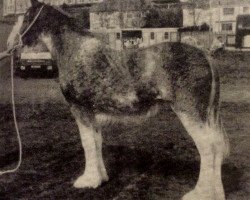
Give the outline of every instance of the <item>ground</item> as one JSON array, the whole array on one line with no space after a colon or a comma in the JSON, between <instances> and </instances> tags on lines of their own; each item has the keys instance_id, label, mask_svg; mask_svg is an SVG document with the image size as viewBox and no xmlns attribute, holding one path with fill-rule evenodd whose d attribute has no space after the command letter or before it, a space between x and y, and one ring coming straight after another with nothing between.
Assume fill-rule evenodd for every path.
<instances>
[{"instance_id":1,"label":"ground","mask_svg":"<svg viewBox=\"0 0 250 200\"><path fill-rule=\"evenodd\" d=\"M85 162L78 132L76 125L62 96L56 79L22 79L15 77L15 91L17 111L17 117L23 144L23 163L17 173L0 176L0 199L49 199L122 200L178 200L187 192L193 188L197 180L199 168L199 155L193 142L171 110L167 107L155 117L140 125L116 125L104 128L104 157L108 172L111 180L95 190L89 189L73 189L73 182L82 172ZM245 200L250 199L250 122L250 61L247 53L227 53L226 56L212 62L213 64L218 66L221 76L222 105L221 110L224 124L230 138L231 152L223 167L223 181L228 200ZM11 92L10 88L9 67L6 60L5 65L1 63L0 90L0 169L8 169L14 166L17 161L18 149L12 115L10 100Z\"/></svg>"}]
</instances>

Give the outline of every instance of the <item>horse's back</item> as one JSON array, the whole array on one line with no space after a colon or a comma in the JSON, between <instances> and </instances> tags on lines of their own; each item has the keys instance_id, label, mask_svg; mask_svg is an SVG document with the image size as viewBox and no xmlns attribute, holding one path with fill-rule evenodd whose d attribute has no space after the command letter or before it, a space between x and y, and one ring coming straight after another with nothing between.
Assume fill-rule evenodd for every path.
<instances>
[{"instance_id":1,"label":"horse's back","mask_svg":"<svg viewBox=\"0 0 250 200\"><path fill-rule=\"evenodd\" d=\"M124 50L125 51L110 51L110 53L112 60L116 60L116 66L122 67L124 69L128 70L130 75L135 83L137 94L140 94L142 99L146 96L146 100L154 100L156 99L170 102L174 105L189 112L194 112L202 118L206 119L206 112L209 105L213 79L212 74L212 70L206 57L203 51L187 44L176 42L178 43L163 43L144 48ZM219 84L217 81L215 85ZM116 55L113 58L112 55ZM120 58L117 61L116 58Z\"/></svg>"},{"instance_id":2,"label":"horse's back","mask_svg":"<svg viewBox=\"0 0 250 200\"><path fill-rule=\"evenodd\" d=\"M136 70L141 69L141 73L142 79L146 79L151 80L157 89L158 93L157 98L170 102L178 109L193 113L203 120L206 120L208 107L216 100L211 99L211 93L218 93L218 87L219 81L214 79L213 78L214 73L206 57L204 52L197 48L189 45L177 42L178 43L163 43L146 48L137 50L136 52L131 54L131 59L137 61L132 63L137 63ZM212 97L216 99L220 97Z\"/></svg>"}]
</instances>

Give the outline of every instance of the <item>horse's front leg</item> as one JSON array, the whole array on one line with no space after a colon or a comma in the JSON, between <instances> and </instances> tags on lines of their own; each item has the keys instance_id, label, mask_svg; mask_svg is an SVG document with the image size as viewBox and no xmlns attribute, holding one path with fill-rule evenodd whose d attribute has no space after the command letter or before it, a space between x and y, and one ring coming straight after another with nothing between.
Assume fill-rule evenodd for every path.
<instances>
[{"instance_id":1,"label":"horse's front leg","mask_svg":"<svg viewBox=\"0 0 250 200\"><path fill-rule=\"evenodd\" d=\"M72 111L74 112L72 112L76 119L76 122L79 128L82 145L84 149L85 159L86 160L84 173L75 181L74 186L74 187L79 188L96 188L101 185L101 183L108 180L108 178L102 157L102 137L101 132L96 130L91 123L90 124L88 120L84 120L81 116L80 118L79 112L75 112L75 110Z\"/></svg>"}]
</instances>

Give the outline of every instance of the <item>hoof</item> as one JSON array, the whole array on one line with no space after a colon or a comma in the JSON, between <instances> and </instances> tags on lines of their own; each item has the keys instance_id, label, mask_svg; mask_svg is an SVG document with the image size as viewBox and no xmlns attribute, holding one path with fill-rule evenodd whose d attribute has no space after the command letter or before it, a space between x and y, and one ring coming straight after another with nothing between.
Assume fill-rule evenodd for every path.
<instances>
[{"instance_id":1,"label":"hoof","mask_svg":"<svg viewBox=\"0 0 250 200\"><path fill-rule=\"evenodd\" d=\"M79 177L74 183L74 187L77 188L92 188L94 189L101 185L102 181L102 178L99 176L91 176L83 175Z\"/></svg>"},{"instance_id":2,"label":"hoof","mask_svg":"<svg viewBox=\"0 0 250 200\"><path fill-rule=\"evenodd\" d=\"M198 191L195 190L191 191L185 195L183 196L182 200L215 200L213 197L213 195L203 194L200 192L196 192Z\"/></svg>"},{"instance_id":3,"label":"hoof","mask_svg":"<svg viewBox=\"0 0 250 200\"><path fill-rule=\"evenodd\" d=\"M106 172L104 173L102 173L102 181L105 182L109 181L109 177Z\"/></svg>"},{"instance_id":4,"label":"hoof","mask_svg":"<svg viewBox=\"0 0 250 200\"><path fill-rule=\"evenodd\" d=\"M191 191L190 192L183 196L182 200L225 200L224 194L222 195L216 195L215 193L215 195L211 192L212 193L204 192L196 189Z\"/></svg>"}]
</instances>

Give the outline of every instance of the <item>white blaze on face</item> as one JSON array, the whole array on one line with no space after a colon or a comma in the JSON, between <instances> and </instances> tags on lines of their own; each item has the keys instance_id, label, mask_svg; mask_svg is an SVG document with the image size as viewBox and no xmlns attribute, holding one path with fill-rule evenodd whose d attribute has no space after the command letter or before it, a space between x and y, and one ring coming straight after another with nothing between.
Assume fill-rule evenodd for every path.
<instances>
[{"instance_id":1,"label":"white blaze on face","mask_svg":"<svg viewBox=\"0 0 250 200\"><path fill-rule=\"evenodd\" d=\"M51 54L53 50L53 44L51 36L49 35L42 34L40 37L41 41L43 41L46 46L50 52Z\"/></svg>"},{"instance_id":2,"label":"white blaze on face","mask_svg":"<svg viewBox=\"0 0 250 200\"><path fill-rule=\"evenodd\" d=\"M12 49L16 43L16 39L18 35L19 34L23 24L24 20L24 16L22 15L19 16L17 21L13 27L13 28L7 40L7 47L8 49Z\"/></svg>"}]
</instances>

